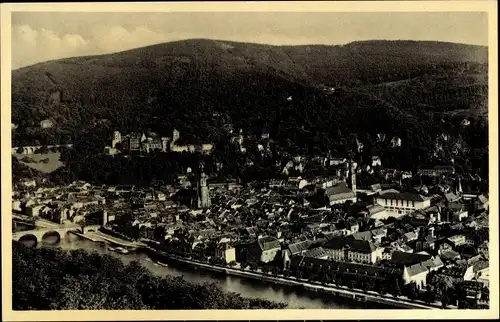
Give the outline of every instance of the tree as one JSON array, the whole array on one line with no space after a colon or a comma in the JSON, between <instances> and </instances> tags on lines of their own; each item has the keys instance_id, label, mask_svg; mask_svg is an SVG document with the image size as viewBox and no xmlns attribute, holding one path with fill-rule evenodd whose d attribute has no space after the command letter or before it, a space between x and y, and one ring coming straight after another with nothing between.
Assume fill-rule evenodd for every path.
<instances>
[{"instance_id":1,"label":"tree","mask_svg":"<svg viewBox=\"0 0 500 322\"><path fill-rule=\"evenodd\" d=\"M356 282L354 280L350 279L349 281L348 279L347 286L347 287L351 289L355 288L356 284Z\"/></svg>"},{"instance_id":2,"label":"tree","mask_svg":"<svg viewBox=\"0 0 500 322\"><path fill-rule=\"evenodd\" d=\"M407 289L407 295L410 300L416 300L418 297L418 292L417 287L415 283L410 283L412 284L408 284Z\"/></svg>"},{"instance_id":3,"label":"tree","mask_svg":"<svg viewBox=\"0 0 500 322\"><path fill-rule=\"evenodd\" d=\"M46 145L42 145L36 152L36 153L41 154L45 154L49 152L49 150L47 146Z\"/></svg>"},{"instance_id":4,"label":"tree","mask_svg":"<svg viewBox=\"0 0 500 322\"><path fill-rule=\"evenodd\" d=\"M375 280L374 282L373 278L367 277L365 281L365 287L367 291L371 291L375 289Z\"/></svg>"},{"instance_id":5,"label":"tree","mask_svg":"<svg viewBox=\"0 0 500 322\"><path fill-rule=\"evenodd\" d=\"M448 291L444 292L441 296L440 300L442 305L442 308L445 309L450 303L450 298L447 292Z\"/></svg>"},{"instance_id":6,"label":"tree","mask_svg":"<svg viewBox=\"0 0 500 322\"><path fill-rule=\"evenodd\" d=\"M436 295L435 288L430 285L427 285L425 294L425 298L424 299L426 303L432 303L436 301Z\"/></svg>"},{"instance_id":7,"label":"tree","mask_svg":"<svg viewBox=\"0 0 500 322\"><path fill-rule=\"evenodd\" d=\"M13 309L19 310L106 309L110 310L117 309L247 309L263 309L283 308L287 304L258 299L244 298L237 294L223 292L215 283L193 284L180 277L167 276L163 277L154 276L151 272L135 261L126 266L115 257L79 250L66 252L59 249L30 249L16 242L13 245Z\"/></svg>"},{"instance_id":8,"label":"tree","mask_svg":"<svg viewBox=\"0 0 500 322\"><path fill-rule=\"evenodd\" d=\"M483 287L481 291L481 300L485 301L489 301L490 293L489 288L485 287Z\"/></svg>"}]
</instances>

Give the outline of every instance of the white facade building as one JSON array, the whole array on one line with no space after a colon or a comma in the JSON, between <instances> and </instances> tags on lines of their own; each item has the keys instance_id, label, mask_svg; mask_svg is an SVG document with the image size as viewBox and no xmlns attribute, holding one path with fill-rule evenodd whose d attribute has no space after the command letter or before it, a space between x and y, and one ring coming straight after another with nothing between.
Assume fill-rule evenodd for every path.
<instances>
[{"instance_id":1,"label":"white facade building","mask_svg":"<svg viewBox=\"0 0 500 322\"><path fill-rule=\"evenodd\" d=\"M424 209L430 207L430 199L418 194L408 193L404 193L388 192L378 196L376 199L377 204L384 207L389 214L389 216L398 217L411 213L417 210Z\"/></svg>"}]
</instances>

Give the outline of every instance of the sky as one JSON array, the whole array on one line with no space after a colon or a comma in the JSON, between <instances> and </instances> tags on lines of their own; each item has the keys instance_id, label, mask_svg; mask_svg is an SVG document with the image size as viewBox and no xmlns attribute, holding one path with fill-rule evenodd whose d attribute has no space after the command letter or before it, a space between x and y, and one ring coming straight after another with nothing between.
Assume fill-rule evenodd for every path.
<instances>
[{"instance_id":1,"label":"sky","mask_svg":"<svg viewBox=\"0 0 500 322\"><path fill-rule=\"evenodd\" d=\"M201 38L250 42L278 45L324 44L331 45L345 44L353 41L378 39L397 40L432 40L483 45L488 45L488 28L487 13L477 12L432 12L350 13L321 12L317 13L295 12L188 12L144 13L12 12L12 68L15 69L41 62L60 58L111 53L159 43L194 38Z\"/></svg>"}]
</instances>

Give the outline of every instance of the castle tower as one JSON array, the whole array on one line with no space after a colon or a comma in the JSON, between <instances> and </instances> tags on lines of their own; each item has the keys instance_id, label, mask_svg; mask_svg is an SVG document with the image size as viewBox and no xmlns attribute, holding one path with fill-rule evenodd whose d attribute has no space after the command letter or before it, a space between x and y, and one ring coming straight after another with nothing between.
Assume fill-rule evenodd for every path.
<instances>
[{"instance_id":1,"label":"castle tower","mask_svg":"<svg viewBox=\"0 0 500 322\"><path fill-rule=\"evenodd\" d=\"M162 152L167 152L168 148L168 138L166 137L161 137Z\"/></svg>"},{"instance_id":2,"label":"castle tower","mask_svg":"<svg viewBox=\"0 0 500 322\"><path fill-rule=\"evenodd\" d=\"M211 202L209 193L209 189L207 183L207 177L203 170L203 165L201 165L201 172L200 179L198 185L198 208L208 208L211 206Z\"/></svg>"},{"instance_id":3,"label":"castle tower","mask_svg":"<svg viewBox=\"0 0 500 322\"><path fill-rule=\"evenodd\" d=\"M173 132L172 138L172 142L173 142L177 141L180 137L180 132L178 130L174 129Z\"/></svg>"},{"instance_id":4,"label":"castle tower","mask_svg":"<svg viewBox=\"0 0 500 322\"><path fill-rule=\"evenodd\" d=\"M114 131L113 135L112 144L112 148L115 148L117 143L121 143L122 141L121 133L118 131Z\"/></svg>"}]
</instances>

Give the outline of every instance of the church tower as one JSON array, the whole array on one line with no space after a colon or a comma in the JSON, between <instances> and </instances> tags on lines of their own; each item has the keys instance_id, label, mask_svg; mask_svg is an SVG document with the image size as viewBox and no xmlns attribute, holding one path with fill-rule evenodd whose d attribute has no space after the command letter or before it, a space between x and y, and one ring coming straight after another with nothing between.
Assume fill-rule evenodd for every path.
<instances>
[{"instance_id":1,"label":"church tower","mask_svg":"<svg viewBox=\"0 0 500 322\"><path fill-rule=\"evenodd\" d=\"M106 226L108 222L108 214L106 210L103 210L102 226Z\"/></svg>"},{"instance_id":2,"label":"church tower","mask_svg":"<svg viewBox=\"0 0 500 322\"><path fill-rule=\"evenodd\" d=\"M458 176L458 183L457 192L457 196L461 197L463 193L462 185L461 180L461 176Z\"/></svg>"},{"instance_id":3,"label":"church tower","mask_svg":"<svg viewBox=\"0 0 500 322\"><path fill-rule=\"evenodd\" d=\"M203 163L201 166L201 172L200 179L198 185L198 208L209 208L211 205L209 190L207 183L207 177L203 170Z\"/></svg>"},{"instance_id":4,"label":"church tower","mask_svg":"<svg viewBox=\"0 0 500 322\"><path fill-rule=\"evenodd\" d=\"M349 162L349 173L350 179L349 186L352 191L356 194L356 171L352 157Z\"/></svg>"}]
</instances>

